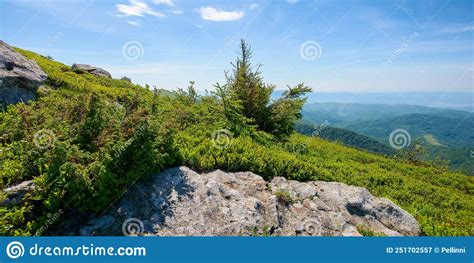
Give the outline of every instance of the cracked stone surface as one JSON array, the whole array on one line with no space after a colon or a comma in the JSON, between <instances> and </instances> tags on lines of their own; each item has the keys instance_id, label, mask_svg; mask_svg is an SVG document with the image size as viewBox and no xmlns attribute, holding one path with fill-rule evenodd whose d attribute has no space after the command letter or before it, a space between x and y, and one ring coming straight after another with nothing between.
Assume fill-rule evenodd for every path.
<instances>
[{"instance_id":1,"label":"cracked stone surface","mask_svg":"<svg viewBox=\"0 0 474 263\"><path fill-rule=\"evenodd\" d=\"M282 177L276 177L270 182L264 181L262 177L250 172L227 173L219 170L204 174L197 173L186 167L176 167L155 175L131 187L118 202L101 216L91 220L79 230L81 235L123 235L122 226L126 220L132 218L140 222L137 226L141 235L177 236L279 235L283 236L306 235L359 236L358 227L369 229L374 232L392 236L407 235L418 235L421 229L414 217L387 199L375 197L364 188L345 185L341 183L316 181L302 182L287 180Z\"/></svg>"},{"instance_id":2,"label":"cracked stone surface","mask_svg":"<svg viewBox=\"0 0 474 263\"><path fill-rule=\"evenodd\" d=\"M46 81L47 77L46 73L39 67L35 61L27 59L26 57L19 53L6 43L0 40L0 104L4 105L16 103L21 101L26 102L35 99L35 94L38 88Z\"/></svg>"}]
</instances>

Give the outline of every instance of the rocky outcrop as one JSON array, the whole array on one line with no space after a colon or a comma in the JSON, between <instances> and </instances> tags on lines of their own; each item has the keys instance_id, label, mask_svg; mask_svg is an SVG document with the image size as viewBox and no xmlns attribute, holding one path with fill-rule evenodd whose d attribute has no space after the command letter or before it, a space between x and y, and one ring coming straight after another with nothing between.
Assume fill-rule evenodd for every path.
<instances>
[{"instance_id":1,"label":"rocky outcrop","mask_svg":"<svg viewBox=\"0 0 474 263\"><path fill-rule=\"evenodd\" d=\"M3 191L6 196L6 198L1 202L0 203L0 207L12 207L22 203L24 196L29 192L33 191L35 187L35 185L32 180L28 180L30 181L25 181L17 185L4 189Z\"/></svg>"},{"instance_id":2,"label":"rocky outcrop","mask_svg":"<svg viewBox=\"0 0 474 263\"><path fill-rule=\"evenodd\" d=\"M72 67L72 69L78 69L98 76L103 77L111 78L111 74L107 71L101 68L92 66L85 64L73 64Z\"/></svg>"},{"instance_id":3,"label":"rocky outcrop","mask_svg":"<svg viewBox=\"0 0 474 263\"><path fill-rule=\"evenodd\" d=\"M36 62L28 59L24 56L16 51L11 46L0 40L0 105L16 103L22 101L26 102L35 98L36 91L45 81L47 77L46 73L38 66Z\"/></svg>"},{"instance_id":4,"label":"rocky outcrop","mask_svg":"<svg viewBox=\"0 0 474 263\"><path fill-rule=\"evenodd\" d=\"M169 236L274 235L292 236L297 235L319 235L346 236L361 235L358 231L361 227L377 233L394 236L403 235L419 235L420 228L415 218L387 199L374 197L365 188L349 186L341 183L316 181L302 182L287 180L281 177L274 178L271 182L266 182L259 176L250 172L226 173L219 170L205 174L199 174L184 166L167 170L131 187L115 205L100 217L94 219L80 229L80 235L111 235L134 234Z\"/></svg>"},{"instance_id":5,"label":"rocky outcrop","mask_svg":"<svg viewBox=\"0 0 474 263\"><path fill-rule=\"evenodd\" d=\"M125 76L120 79L123 80L131 83L131 81L132 83L131 78Z\"/></svg>"}]
</instances>

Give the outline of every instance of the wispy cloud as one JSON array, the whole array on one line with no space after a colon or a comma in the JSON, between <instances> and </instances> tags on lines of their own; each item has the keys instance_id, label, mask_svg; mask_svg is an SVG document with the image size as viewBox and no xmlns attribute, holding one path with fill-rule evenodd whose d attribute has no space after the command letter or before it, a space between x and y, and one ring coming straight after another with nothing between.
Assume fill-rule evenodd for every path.
<instances>
[{"instance_id":1,"label":"wispy cloud","mask_svg":"<svg viewBox=\"0 0 474 263\"><path fill-rule=\"evenodd\" d=\"M179 10L175 10L171 11L171 12L176 15L180 15L183 14L183 11Z\"/></svg>"},{"instance_id":2,"label":"wispy cloud","mask_svg":"<svg viewBox=\"0 0 474 263\"><path fill-rule=\"evenodd\" d=\"M219 10L213 7L209 6L207 7L201 7L198 11L203 19L213 21L232 21L241 19L245 14L244 12L236 10L237 11L229 11Z\"/></svg>"},{"instance_id":3,"label":"wispy cloud","mask_svg":"<svg viewBox=\"0 0 474 263\"><path fill-rule=\"evenodd\" d=\"M117 11L121 14L118 16L138 16L142 17L145 15L150 15L160 17L165 17L165 15L164 14L154 10L150 7L144 2L140 0L129 0L129 5L123 4L118 4L116 5Z\"/></svg>"},{"instance_id":4,"label":"wispy cloud","mask_svg":"<svg viewBox=\"0 0 474 263\"><path fill-rule=\"evenodd\" d=\"M127 23L133 26L139 27L141 24L137 21L127 21Z\"/></svg>"},{"instance_id":5,"label":"wispy cloud","mask_svg":"<svg viewBox=\"0 0 474 263\"><path fill-rule=\"evenodd\" d=\"M154 0L153 2L156 4L162 4L170 6L174 6L173 0Z\"/></svg>"},{"instance_id":6,"label":"wispy cloud","mask_svg":"<svg viewBox=\"0 0 474 263\"><path fill-rule=\"evenodd\" d=\"M258 8L258 4L257 3L253 3L249 6L250 10L256 10L254 9Z\"/></svg>"}]
</instances>

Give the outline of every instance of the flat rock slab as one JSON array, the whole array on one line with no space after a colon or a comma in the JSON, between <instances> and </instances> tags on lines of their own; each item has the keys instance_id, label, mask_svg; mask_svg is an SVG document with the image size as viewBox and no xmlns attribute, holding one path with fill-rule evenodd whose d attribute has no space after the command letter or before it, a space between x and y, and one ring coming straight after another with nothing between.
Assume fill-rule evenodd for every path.
<instances>
[{"instance_id":1,"label":"flat rock slab","mask_svg":"<svg viewBox=\"0 0 474 263\"><path fill-rule=\"evenodd\" d=\"M227 173L219 170L205 174L199 174L186 167L179 167L166 170L132 186L117 203L101 216L90 221L80 229L80 235L116 235L129 234L127 222L133 221L134 233L145 235L170 236L217 236L262 235L292 236L301 235L358 236L360 228L369 229L375 233L392 236L407 235L419 235L420 227L414 217L387 199L374 197L365 188L350 186L341 183L317 181L303 182L292 181L278 176L268 183L262 177L250 172Z\"/></svg>"},{"instance_id":2,"label":"flat rock slab","mask_svg":"<svg viewBox=\"0 0 474 263\"><path fill-rule=\"evenodd\" d=\"M73 69L77 69L88 72L97 76L109 78L111 78L111 74L107 71L101 68L92 66L87 64L80 64L74 63L71 68Z\"/></svg>"}]
</instances>

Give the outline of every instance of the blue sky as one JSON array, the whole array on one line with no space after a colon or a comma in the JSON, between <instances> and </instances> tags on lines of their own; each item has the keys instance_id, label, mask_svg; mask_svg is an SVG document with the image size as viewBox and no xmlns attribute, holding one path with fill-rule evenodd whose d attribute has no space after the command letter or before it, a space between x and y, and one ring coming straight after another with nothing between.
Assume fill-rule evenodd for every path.
<instances>
[{"instance_id":1,"label":"blue sky","mask_svg":"<svg viewBox=\"0 0 474 263\"><path fill-rule=\"evenodd\" d=\"M212 89L214 83L224 81L224 70L231 68L229 62L235 59L240 38L246 39L253 48L255 62L263 65L261 69L266 82L276 84L278 89L284 89L288 85L304 82L316 91L325 92L347 91L358 92L473 91L473 44L474 22L472 1L334 1L313 1L295 0L269 1L253 0L249 1L121 0L117 1L95 0L45 0L0 0L0 38L15 46L50 55L56 60L66 64L83 63L99 66L111 72L114 77L129 76L135 82L170 89L186 86L189 80L195 80L198 90Z\"/></svg>"}]
</instances>

